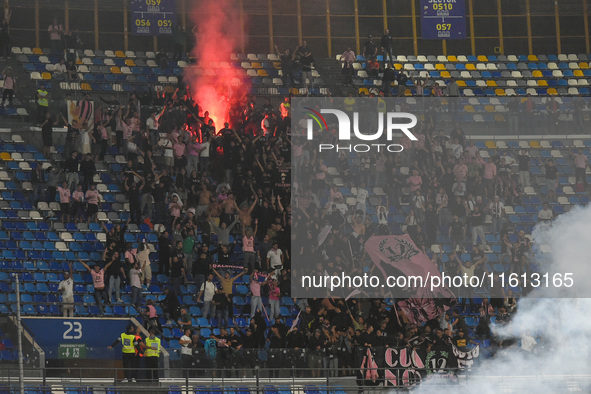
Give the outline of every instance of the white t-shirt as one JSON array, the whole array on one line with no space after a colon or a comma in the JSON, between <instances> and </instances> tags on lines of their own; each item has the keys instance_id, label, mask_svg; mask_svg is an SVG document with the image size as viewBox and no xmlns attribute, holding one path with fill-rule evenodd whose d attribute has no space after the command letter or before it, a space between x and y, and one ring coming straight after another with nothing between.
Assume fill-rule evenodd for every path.
<instances>
[{"instance_id":1,"label":"white t-shirt","mask_svg":"<svg viewBox=\"0 0 591 394\"><path fill-rule=\"evenodd\" d=\"M357 202L361 204L365 204L366 202L367 197L369 196L369 192L367 190L363 189L359 188L361 189L358 189L357 198Z\"/></svg>"},{"instance_id":2,"label":"white t-shirt","mask_svg":"<svg viewBox=\"0 0 591 394\"><path fill-rule=\"evenodd\" d=\"M200 145L200 149L204 148L204 149L200 151L200 156L205 158L209 158L210 154L209 155L210 143L208 140L207 142L205 142Z\"/></svg>"},{"instance_id":3,"label":"white t-shirt","mask_svg":"<svg viewBox=\"0 0 591 394\"><path fill-rule=\"evenodd\" d=\"M154 119L151 117L149 117L146 121L146 127L151 130L157 130L158 128L158 121Z\"/></svg>"},{"instance_id":4,"label":"white t-shirt","mask_svg":"<svg viewBox=\"0 0 591 394\"><path fill-rule=\"evenodd\" d=\"M538 213L538 216L539 220L551 220L553 217L553 211L550 209L547 210L543 209Z\"/></svg>"},{"instance_id":5,"label":"white t-shirt","mask_svg":"<svg viewBox=\"0 0 591 394\"><path fill-rule=\"evenodd\" d=\"M524 333L521 338L521 344L522 350L529 352L533 352L532 351L537 343L537 342L534 337Z\"/></svg>"},{"instance_id":6,"label":"white t-shirt","mask_svg":"<svg viewBox=\"0 0 591 394\"><path fill-rule=\"evenodd\" d=\"M192 355L192 349L188 347L191 342L191 338L190 338L184 334L180 339L180 341L189 341L189 343L181 344L181 354L184 355Z\"/></svg>"},{"instance_id":7,"label":"white t-shirt","mask_svg":"<svg viewBox=\"0 0 591 394\"><path fill-rule=\"evenodd\" d=\"M141 273L141 269L137 270L133 268L129 271L130 283L131 287L141 288L141 282L140 277Z\"/></svg>"},{"instance_id":8,"label":"white t-shirt","mask_svg":"<svg viewBox=\"0 0 591 394\"><path fill-rule=\"evenodd\" d=\"M216 286L213 282L209 282L207 281L201 285L200 291L203 291L203 300L207 302L213 301L212 300L216 291Z\"/></svg>"},{"instance_id":9,"label":"white t-shirt","mask_svg":"<svg viewBox=\"0 0 591 394\"><path fill-rule=\"evenodd\" d=\"M281 257L283 253L280 249L274 250L272 249L268 251L267 256L270 262L270 267L274 268L274 267L282 265Z\"/></svg>"},{"instance_id":10,"label":"white t-shirt","mask_svg":"<svg viewBox=\"0 0 591 394\"><path fill-rule=\"evenodd\" d=\"M165 138L160 140L159 145L163 147L164 149L164 157L174 157L173 146L172 142L169 139Z\"/></svg>"},{"instance_id":11,"label":"white t-shirt","mask_svg":"<svg viewBox=\"0 0 591 394\"><path fill-rule=\"evenodd\" d=\"M73 282L72 278L69 278L69 279L61 281L59 284L58 289L63 291L62 292L62 297L65 298L69 298L73 297Z\"/></svg>"}]
</instances>

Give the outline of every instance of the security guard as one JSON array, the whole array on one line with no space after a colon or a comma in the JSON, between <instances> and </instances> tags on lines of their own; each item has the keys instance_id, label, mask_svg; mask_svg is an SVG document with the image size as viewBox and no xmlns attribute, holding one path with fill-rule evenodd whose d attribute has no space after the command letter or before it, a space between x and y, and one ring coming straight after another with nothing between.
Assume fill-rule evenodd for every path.
<instances>
[{"instance_id":1,"label":"security guard","mask_svg":"<svg viewBox=\"0 0 591 394\"><path fill-rule=\"evenodd\" d=\"M122 359L124 371L124 377L123 382L130 382L135 381L136 371L137 373L136 352L136 347L138 344L134 333L135 329L131 324L127 326L126 332L121 334L108 348L111 349L121 343L123 347L122 352Z\"/></svg>"},{"instance_id":2,"label":"security guard","mask_svg":"<svg viewBox=\"0 0 591 394\"><path fill-rule=\"evenodd\" d=\"M48 112L49 104L48 96L48 92L45 88L45 84L41 83L39 88L36 92L37 114L37 124L41 124L44 122L46 113Z\"/></svg>"},{"instance_id":3,"label":"security guard","mask_svg":"<svg viewBox=\"0 0 591 394\"><path fill-rule=\"evenodd\" d=\"M158 372L159 362L159 358L161 350L161 342L160 338L156 337L156 330L153 326L149 330L149 336L145 340L146 349L144 353L147 371L147 378L148 382L157 383L159 380Z\"/></svg>"}]
</instances>

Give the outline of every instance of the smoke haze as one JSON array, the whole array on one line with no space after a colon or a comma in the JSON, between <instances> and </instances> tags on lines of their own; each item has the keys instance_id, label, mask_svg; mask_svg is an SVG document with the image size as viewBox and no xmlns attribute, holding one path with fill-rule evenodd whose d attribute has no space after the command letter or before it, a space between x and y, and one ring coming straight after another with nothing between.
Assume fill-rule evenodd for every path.
<instances>
[{"instance_id":1,"label":"smoke haze","mask_svg":"<svg viewBox=\"0 0 591 394\"><path fill-rule=\"evenodd\" d=\"M591 392L591 377L588 364L591 359L591 300L586 298L541 298L525 297L518 302L518 310L509 324L493 327L493 334L500 338L513 338L517 340L513 347L498 351L493 359L480 359L475 365L466 383L448 390L438 385L436 390L427 379L425 385L418 390L422 393L440 392L491 393L538 393ZM572 272L576 266L578 275L573 278L588 286L591 272L591 259L589 249L591 242L591 207L575 207L570 211L559 216L550 228L538 225L532 234L535 244L551 246L552 251L546 254L546 259L551 263L543 268L555 272ZM530 333L538 343L533 354L520 349L520 338L525 333Z\"/></svg>"},{"instance_id":2,"label":"smoke haze","mask_svg":"<svg viewBox=\"0 0 591 394\"><path fill-rule=\"evenodd\" d=\"M202 116L205 111L209 111L211 117L214 121L217 129L222 128L225 121L229 121L228 113L231 107L244 102L249 92L249 85L246 73L241 67L232 65L230 58L231 54L239 51L240 41L243 34L241 30L240 15L237 7L237 2L229 0L194 0L191 13L191 18L197 27L196 36L196 43L192 55L197 59L196 64L186 68L184 77L190 88L194 99L199 105Z\"/></svg>"}]
</instances>

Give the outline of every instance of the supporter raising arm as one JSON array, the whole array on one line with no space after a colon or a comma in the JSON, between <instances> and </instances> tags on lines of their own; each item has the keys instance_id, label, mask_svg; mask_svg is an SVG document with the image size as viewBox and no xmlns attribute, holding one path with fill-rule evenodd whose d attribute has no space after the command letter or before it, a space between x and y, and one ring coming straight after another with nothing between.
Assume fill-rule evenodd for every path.
<instances>
[{"instance_id":1,"label":"supporter raising arm","mask_svg":"<svg viewBox=\"0 0 591 394\"><path fill-rule=\"evenodd\" d=\"M91 275L93 280L94 290L94 294L95 300L99 308L101 315L104 315L103 300L108 300L104 282L105 278L105 271L109 268L112 263L112 261L106 264L105 268L100 268L99 264L95 264L92 269L85 263L79 259L77 260L88 270Z\"/></svg>"}]
</instances>

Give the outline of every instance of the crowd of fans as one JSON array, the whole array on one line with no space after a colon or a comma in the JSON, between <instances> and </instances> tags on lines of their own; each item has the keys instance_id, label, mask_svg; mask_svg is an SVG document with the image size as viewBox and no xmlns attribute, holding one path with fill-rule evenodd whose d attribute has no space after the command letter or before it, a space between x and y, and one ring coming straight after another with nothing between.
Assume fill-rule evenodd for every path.
<instances>
[{"instance_id":1,"label":"crowd of fans","mask_svg":"<svg viewBox=\"0 0 591 394\"><path fill-rule=\"evenodd\" d=\"M47 184L40 166L34 172L40 185L37 198L51 201L57 190L64 221L95 221L100 195L93 199L95 162L100 161L112 136L127 162L117 177L129 200L129 224L148 224L158 231L158 273L170 278L160 304L166 316L158 316L151 299L145 311L146 324L158 328L179 326L185 335L180 343L185 367L194 366L196 358L184 357L204 349L208 339L214 339L220 351L216 360L241 359L242 352L252 348L309 350L299 362L298 367L355 368L355 348L367 346L430 346L453 343L465 350L473 339L490 339L490 318L496 316L497 323L508 320L515 307L515 295L497 288L489 306L486 299L475 305L466 300L459 310L480 314L480 324L472 331L457 310L420 327L412 324L396 306L381 299L362 300L335 298L294 300L298 310L297 320L280 314L280 299L290 296L292 255L318 262L318 274L362 271L363 242L373 234L408 233L418 247L447 272L476 274L485 269L487 245L483 229L486 214L491 216L491 232L500 237L504 260L518 273L529 270L531 243L522 231L517 242L509 241L510 228L506 225L504 205L519 204L525 186L529 186L529 157L526 150L483 159L473 141L467 140L462 130L413 130L419 141L405 145L405 155L378 155L356 166L348 165L348 153L335 154L346 188L354 192L355 206L348 206L340 189L329 184L326 164L312 153L306 143L290 132L289 99L274 109L267 99L260 108L254 100L234 119L235 129L226 124L219 131L207 112L202 112L191 99L178 93L143 106L133 94L124 106L112 99L96 107L95 130L78 129L70 123L65 150L70 154L60 168L50 168ZM127 281L132 286L134 306L143 306L142 295L152 280L148 245L135 246L124 241L126 226L108 226L104 261L92 268L97 302L120 303L120 286ZM304 218L318 218L334 227L322 246L290 250L292 214L299 215L298 223L309 223ZM195 284L194 304L200 306L202 315L220 329L220 333L204 339L189 312L190 305L181 305L181 285ZM250 302L242 311L250 318L245 328L237 325L232 299L236 280L247 273ZM290 164L292 147L296 151L294 167L309 177L298 182L297 208L292 209ZM432 245L449 242L453 250L444 264L439 253L432 253ZM386 193L377 206L370 207L370 192L377 186ZM311 225L296 232L316 240L320 228ZM405 224L393 226L391 218L396 213L405 214ZM547 203L539 220L550 220L553 215ZM143 122L140 109L150 112ZM266 359L258 353L250 355L260 361ZM471 259L461 260L459 256L468 252ZM512 342L500 341L496 345L506 346ZM293 365L286 358L279 365ZM267 120L267 132L261 125ZM235 360L227 365L238 367Z\"/></svg>"},{"instance_id":2,"label":"crowd of fans","mask_svg":"<svg viewBox=\"0 0 591 394\"><path fill-rule=\"evenodd\" d=\"M95 100L93 117L82 123L69 124L61 112L41 84L37 99L45 155L49 156L54 124L67 126L64 160L44 170L38 162L32 173L35 201L60 202L62 222L97 222L102 200L94 182L97 166L113 148L128 161L116 176L130 206L127 225L106 225L107 241L102 260L83 265L92 273L97 305L122 303L120 289L126 281L132 288L132 305L144 309L145 323L163 333L163 326L182 328L181 349L183 367L196 366L195 352L206 351L214 339L220 367L248 365L247 349L307 349L307 356L290 359L274 352L275 365L310 367L316 377L322 367L336 374L337 368L357 368L355 348L403 346L426 349L453 344L466 350L472 341L492 339L495 346L514 346L514 341L493 340L489 325L493 316L498 324L508 321L517 304L511 291L496 287L490 301L466 302L459 308L417 327L390 300L329 298L295 300L297 319L281 315L282 297L290 297L293 257L317 262L315 273L363 272L363 245L372 234L409 234L416 245L449 274L479 275L487 266L486 217L490 216L491 231L502 246L501 260L517 273L531 270L531 241L523 231L511 243L504 206L520 204L524 187L530 186L530 158L526 149L482 159L473 140L468 140L460 127L450 131L433 128L412 130L419 141L400 140L405 155L379 154L351 165L348 152L335 153L331 160L338 164L345 187L356 200L349 206L340 188L330 184L327 165L291 129L289 97L278 108L253 96L244 108L233 108L231 123L218 124L184 92L139 98L133 93L125 104L114 98ZM280 54L285 86L295 84L293 70L295 59L303 71L302 83L312 82L313 57L305 42L293 54L288 50ZM150 245L125 243L124 235L129 224L145 224L158 231L158 272L151 273ZM181 286L194 283L193 303L200 306L202 315L220 329L220 334L203 337L188 310L192 305L181 305ZM246 274L251 303L241 311L250 317L245 327L237 325L233 301L234 283ZM385 82L405 84L404 73L393 74L391 39L387 30L379 43L386 60L382 69ZM321 222L333 227L321 245L291 251L291 237L305 233L308 240L317 240ZM144 303L142 297L157 274L169 278L162 301ZM555 200L558 176L554 160L546 162L545 176L549 202ZM364 49L370 74L381 69L376 62L377 47L370 38ZM54 51L61 51L63 30L57 22L50 29ZM574 154L578 180L585 181L586 157L579 151ZM356 55L349 50L342 55L347 84L351 82L351 63ZM479 314L479 326L470 330L460 312ZM451 244L452 250L445 262L432 245ZM547 202L538 218L547 224L554 216ZM67 58L56 67L56 73L70 79ZM371 199L373 189L381 188L385 194L375 204ZM292 166L302 175L296 186L291 184ZM448 96L460 95L454 80L448 86ZM394 215L404 215L404 224L392 224ZM292 232L292 215L296 216L301 227ZM269 358L257 352L249 354L261 362ZM292 187L297 188L298 201L291 201ZM87 94L78 106L84 107L92 99ZM161 306L165 316L157 316L156 304ZM417 91L428 83L418 80Z\"/></svg>"}]
</instances>

